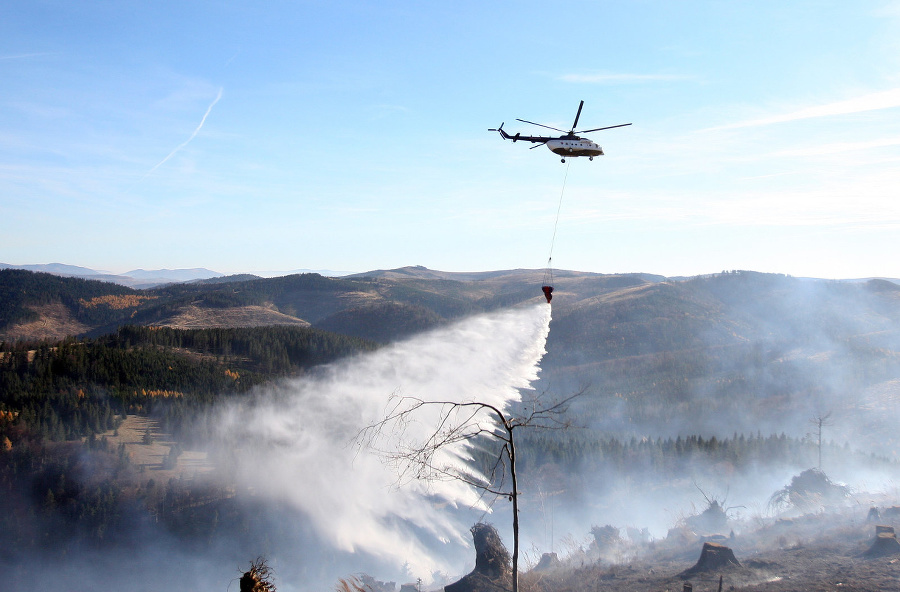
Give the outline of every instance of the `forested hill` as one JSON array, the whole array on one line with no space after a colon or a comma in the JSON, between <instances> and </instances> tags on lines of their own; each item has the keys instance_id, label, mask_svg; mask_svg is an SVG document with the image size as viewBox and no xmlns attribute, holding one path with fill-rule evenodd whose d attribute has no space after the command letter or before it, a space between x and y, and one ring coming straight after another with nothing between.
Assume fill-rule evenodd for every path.
<instances>
[{"instance_id":1,"label":"forested hill","mask_svg":"<svg viewBox=\"0 0 900 592\"><path fill-rule=\"evenodd\" d=\"M475 274L456 274L413 268L387 272L380 271L344 278L328 278L312 273L266 279L241 276L218 278L214 281L172 285L151 289L137 290L98 281L62 277L20 270L0 270L0 340L10 341L42 339L57 340L69 335L101 335L125 324L189 327L309 324L330 331L386 342L472 313L490 310L540 298L541 271L521 270ZM655 276L630 275L614 276L561 271L559 277L570 281L570 288L583 295L662 280Z\"/></svg>"},{"instance_id":2,"label":"forested hill","mask_svg":"<svg viewBox=\"0 0 900 592\"><path fill-rule=\"evenodd\" d=\"M180 330L165 328L126 326L106 336L79 340L67 339L52 345L23 343L0 348L0 411L21 422L20 428L45 440L69 440L112 429L112 417L127 412L155 413L164 419L166 429L183 439L198 436L185 429L184 423L202 407L222 397L244 392L275 377L299 374L310 368L356 353L375 349L374 343L304 327L274 327ZM8 427L0 414L0 435Z\"/></svg>"},{"instance_id":3,"label":"forested hill","mask_svg":"<svg viewBox=\"0 0 900 592\"><path fill-rule=\"evenodd\" d=\"M48 306L60 304L69 312L74 319L79 319L88 324L102 324L121 316L118 312L105 317L101 313L109 311L111 307L85 307L81 302L95 302L102 298L111 303L119 298L123 302L130 298L133 303L138 302L137 291L121 286L98 281L91 281L62 277L52 274L10 269L0 269L0 332L5 332L7 339L13 340L29 336L17 334L16 326L43 320L41 310Z\"/></svg>"},{"instance_id":4,"label":"forested hill","mask_svg":"<svg viewBox=\"0 0 900 592\"><path fill-rule=\"evenodd\" d=\"M287 325L309 325L329 331L386 342L469 314L541 300L542 270L518 270L474 273L451 273L412 267L336 278L305 274L266 279L244 276L140 290L107 283L18 270L0 270L0 341L47 339L53 341L72 335L101 335L127 324L191 328ZM861 340L890 347L900 319L900 285L889 281L841 282L799 279L773 274L733 272L673 281L646 274L612 275L559 271L556 276L548 363L561 366L583 365L634 356L762 342L811 343L822 338Z\"/></svg>"},{"instance_id":5,"label":"forested hill","mask_svg":"<svg viewBox=\"0 0 900 592\"><path fill-rule=\"evenodd\" d=\"M888 438L883 419L900 397L900 284L885 280L838 282L741 271L675 280L644 274L609 275L558 270L556 276L551 330L542 366L543 388L570 392L591 384L590 404L581 416L598 429L677 434L684 430L756 430L759 424L798 432L796 418L824 410L877 415L867 437ZM137 291L111 284L15 270L0 270L0 339L8 343L40 337L54 341L68 334L95 336L112 333L125 325L189 328L275 326L306 326L383 343L471 314L530 302L541 303L542 270L453 273L410 267L337 278L306 274L267 279L238 277Z\"/></svg>"},{"instance_id":6,"label":"forested hill","mask_svg":"<svg viewBox=\"0 0 900 592\"><path fill-rule=\"evenodd\" d=\"M770 274L736 272L672 282L644 284L587 296L581 294L568 297L564 287L554 303L554 316L543 366L545 379L557 390L573 390L587 384L594 395L584 401L581 419L600 430L675 436L680 433L728 434L730 430L786 431L799 437L810 431L810 418L830 413L835 420L832 435L880 452L896 454L894 419L900 411L900 286L890 281L843 282L808 280Z\"/></svg>"}]
</instances>

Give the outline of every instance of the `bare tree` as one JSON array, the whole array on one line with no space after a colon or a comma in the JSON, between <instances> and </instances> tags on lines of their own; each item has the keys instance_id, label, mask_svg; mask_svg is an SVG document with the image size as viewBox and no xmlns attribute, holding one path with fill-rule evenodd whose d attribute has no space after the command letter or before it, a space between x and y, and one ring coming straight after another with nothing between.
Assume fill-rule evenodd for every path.
<instances>
[{"instance_id":1,"label":"bare tree","mask_svg":"<svg viewBox=\"0 0 900 592\"><path fill-rule=\"evenodd\" d=\"M827 413L818 415L810 419L810 422L816 427L817 435L818 459L818 468L820 472L822 469L822 435L823 427L833 425L833 423L830 419L832 414L831 410Z\"/></svg>"},{"instance_id":2,"label":"bare tree","mask_svg":"<svg viewBox=\"0 0 900 592\"><path fill-rule=\"evenodd\" d=\"M570 403L587 391L584 387L576 393L556 401L548 401L545 394L533 397L516 411L483 401L432 401L396 393L392 396L383 419L362 429L356 443L369 447L397 466L401 483L412 478L426 481L453 480L461 481L487 494L505 497L512 503L513 548L512 561L512 590L518 592L519 525L519 497L515 432L520 428L563 429L571 426L564 416ZM491 453L493 457L492 465L486 474L460 461L459 453L462 447L490 443L498 445ZM436 422L423 441L405 443L403 439L409 425L428 408L437 409ZM387 438L400 444L384 448L378 443Z\"/></svg>"}]
</instances>

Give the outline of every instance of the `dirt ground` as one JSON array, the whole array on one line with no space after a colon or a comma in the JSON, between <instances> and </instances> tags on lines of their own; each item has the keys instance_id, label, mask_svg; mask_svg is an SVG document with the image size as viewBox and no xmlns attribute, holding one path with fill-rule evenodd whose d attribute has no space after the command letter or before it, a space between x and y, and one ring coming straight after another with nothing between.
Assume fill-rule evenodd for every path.
<instances>
[{"instance_id":1,"label":"dirt ground","mask_svg":"<svg viewBox=\"0 0 900 592\"><path fill-rule=\"evenodd\" d=\"M105 435L112 449L117 449L120 444L124 442L132 463L138 470L143 479L153 478L158 482L164 482L173 477L191 478L197 475L211 471L213 467L207 458L206 451L183 450L174 469L168 470L163 468L163 463L171 448L176 443L170 434L161 431L157 421L144 416L129 415L116 431L108 431ZM148 426L152 440L152 444L143 444Z\"/></svg>"},{"instance_id":2,"label":"dirt ground","mask_svg":"<svg viewBox=\"0 0 900 592\"><path fill-rule=\"evenodd\" d=\"M275 311L272 307L260 306L249 306L220 309L208 309L191 305L184 308L176 315L155 325L184 329L250 327L279 325L310 326L307 321Z\"/></svg>"},{"instance_id":3,"label":"dirt ground","mask_svg":"<svg viewBox=\"0 0 900 592\"><path fill-rule=\"evenodd\" d=\"M6 340L13 341L19 340L32 341L40 340L59 341L70 335L77 335L91 328L74 319L68 309L61 303L44 305L28 307L41 316L38 320L25 323L21 323L8 327L6 331L0 332L0 341Z\"/></svg>"},{"instance_id":4,"label":"dirt ground","mask_svg":"<svg viewBox=\"0 0 900 592\"><path fill-rule=\"evenodd\" d=\"M868 558L865 554L875 540L875 523L865 521L867 507L848 512L825 513L771 523L745 535L738 535L723 542L733 550L741 566L684 577L679 575L696 564L701 552L702 539L673 541L666 539L653 542L636 551L632 561L616 565L602 564L562 567L554 571L539 574L532 572L523 576L521 586L522 592L567 592L571 591L610 592L681 592L687 582L695 592L717 592L722 575L722 591L812 591L852 591L857 592L900 591L900 555Z\"/></svg>"}]
</instances>

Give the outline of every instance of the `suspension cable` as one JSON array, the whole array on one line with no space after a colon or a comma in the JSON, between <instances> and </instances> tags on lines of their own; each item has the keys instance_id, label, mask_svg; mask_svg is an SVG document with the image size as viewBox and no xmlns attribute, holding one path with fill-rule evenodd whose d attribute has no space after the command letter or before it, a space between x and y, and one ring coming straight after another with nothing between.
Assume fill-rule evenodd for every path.
<instances>
[{"instance_id":1,"label":"suspension cable","mask_svg":"<svg viewBox=\"0 0 900 592\"><path fill-rule=\"evenodd\" d=\"M569 169L571 163L569 161L566 167L563 184L561 189L554 227L547 264L547 269L544 282L545 285L552 285L553 281L552 262L552 257L557 231L563 198L566 186Z\"/></svg>"}]
</instances>

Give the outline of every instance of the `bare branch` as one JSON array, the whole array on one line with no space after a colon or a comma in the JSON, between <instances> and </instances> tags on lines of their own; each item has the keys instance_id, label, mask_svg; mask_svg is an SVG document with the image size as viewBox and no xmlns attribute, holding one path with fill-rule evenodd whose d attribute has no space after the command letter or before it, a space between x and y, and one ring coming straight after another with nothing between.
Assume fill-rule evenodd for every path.
<instances>
[{"instance_id":1,"label":"bare branch","mask_svg":"<svg viewBox=\"0 0 900 592\"><path fill-rule=\"evenodd\" d=\"M430 481L456 480L487 494L507 497L513 504L513 592L517 592L518 530L518 497L520 493L517 489L515 429L524 427L556 430L569 428L572 422L564 417L572 401L586 393L587 386L577 392L549 405L543 405L544 393L524 402L519 415L485 401L426 400L418 397L401 395L397 390L389 399L382 419L360 430L355 439L358 449L365 447L374 451L398 469L398 484L410 479ZM464 450L491 441L500 443L486 476L466 464L474 458ZM406 440L407 430L414 422L414 417L427 410L436 410L436 420L421 441ZM505 490L506 476L510 477L510 490ZM441 458L442 451L449 454L450 461Z\"/></svg>"}]
</instances>

